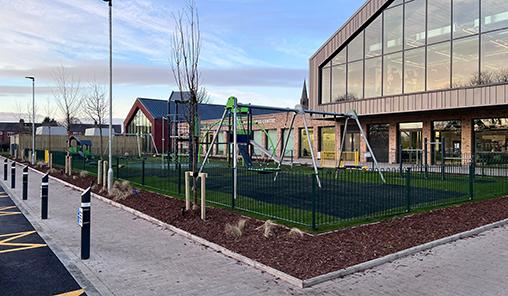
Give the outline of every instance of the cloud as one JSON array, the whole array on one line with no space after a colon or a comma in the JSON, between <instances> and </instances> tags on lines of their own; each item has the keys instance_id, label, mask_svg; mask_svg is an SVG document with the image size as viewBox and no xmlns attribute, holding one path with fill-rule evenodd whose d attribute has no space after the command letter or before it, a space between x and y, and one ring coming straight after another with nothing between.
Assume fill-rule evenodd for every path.
<instances>
[{"instance_id":1,"label":"cloud","mask_svg":"<svg viewBox=\"0 0 508 296\"><path fill-rule=\"evenodd\" d=\"M302 69L291 69L271 67L245 67L241 68L209 69L201 69L204 86L228 86L232 87L241 86L250 86L255 87L259 86L268 87L298 87L306 76L306 70ZM117 64L113 69L115 85L137 85L142 86L165 85L173 85L173 78L170 67L125 64ZM95 62L90 62L74 67L66 68L66 72L74 77L79 77L83 84L89 81L107 82L109 77L106 65ZM40 81L47 86L41 88L37 87L37 92L50 92L53 85L54 75L57 68L51 67L43 67L27 70L20 70L16 69L0 70L0 77L23 77L29 73L33 74L36 78L38 82ZM30 87L8 86L1 86L0 90L0 94L8 94L27 93L31 91Z\"/></svg>"}]
</instances>

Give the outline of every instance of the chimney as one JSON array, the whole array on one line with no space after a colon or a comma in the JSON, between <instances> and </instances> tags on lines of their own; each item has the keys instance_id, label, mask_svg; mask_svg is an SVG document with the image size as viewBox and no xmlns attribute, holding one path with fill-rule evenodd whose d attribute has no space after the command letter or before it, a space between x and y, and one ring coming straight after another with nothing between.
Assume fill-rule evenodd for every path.
<instances>
[{"instance_id":1,"label":"chimney","mask_svg":"<svg viewBox=\"0 0 508 296\"><path fill-rule=\"evenodd\" d=\"M309 105L309 99L307 93L306 80L304 80L304 81L301 98L300 100L300 104L305 110L308 109Z\"/></svg>"}]
</instances>

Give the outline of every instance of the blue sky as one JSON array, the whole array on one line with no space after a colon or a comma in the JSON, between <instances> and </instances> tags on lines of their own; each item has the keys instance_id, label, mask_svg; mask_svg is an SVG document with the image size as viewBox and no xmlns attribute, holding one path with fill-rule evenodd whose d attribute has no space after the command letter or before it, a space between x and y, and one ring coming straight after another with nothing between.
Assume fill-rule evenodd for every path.
<instances>
[{"instance_id":1,"label":"blue sky","mask_svg":"<svg viewBox=\"0 0 508 296\"><path fill-rule=\"evenodd\" d=\"M276 106L294 106L299 98L303 81L307 78L309 57L362 5L363 0L197 0L201 22L203 44L202 48L201 69L205 86L213 103L223 103L228 96L235 95L243 102ZM61 118L53 98L54 74L58 67L64 66L73 77L81 82L81 91L86 94L88 84L93 81L107 84L107 57L108 52L107 25L107 5L101 0L0 0L0 43L0 121L16 120L17 113L26 113L31 97L30 83L22 77L34 74L37 78L37 113L41 116L50 115ZM114 5L114 118L123 119L136 97L167 98L171 90L175 89L169 65L169 42L172 29L172 13L177 12L185 2L181 0L115 0Z\"/></svg>"}]
</instances>

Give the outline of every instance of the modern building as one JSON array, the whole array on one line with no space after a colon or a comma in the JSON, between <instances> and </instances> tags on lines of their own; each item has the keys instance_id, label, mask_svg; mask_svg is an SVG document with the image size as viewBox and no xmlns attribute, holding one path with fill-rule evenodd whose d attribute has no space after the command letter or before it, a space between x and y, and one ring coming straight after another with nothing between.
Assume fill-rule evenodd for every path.
<instances>
[{"instance_id":1,"label":"modern building","mask_svg":"<svg viewBox=\"0 0 508 296\"><path fill-rule=\"evenodd\" d=\"M441 161L441 145L444 141L446 161L466 162L474 155L500 155L508 153L508 0L369 0L335 33L326 41L310 59L310 109L335 112L356 111L368 135L369 141L380 161L394 163L402 160L408 162L421 162L426 151L429 162L437 163ZM358 129L347 134L346 149L360 151L363 160L367 146L360 139ZM345 123L337 121L335 128L341 127ZM318 146L323 145L323 139L318 136ZM335 135L340 136L340 128Z\"/></svg>"},{"instance_id":2,"label":"modern building","mask_svg":"<svg viewBox=\"0 0 508 296\"><path fill-rule=\"evenodd\" d=\"M143 146L143 151L157 152L168 151L171 141L167 140L170 135L168 128L168 113L173 121L184 121L187 114L187 106L184 102L188 100L189 96L188 92L172 92L169 100L165 100L146 98L137 98L124 121L124 133L130 135L136 135L144 137ZM208 104L199 104L198 109L199 119L206 120L220 118L224 110L224 105ZM183 126L177 126L181 131L180 135L184 135L188 129L184 123Z\"/></svg>"}]
</instances>

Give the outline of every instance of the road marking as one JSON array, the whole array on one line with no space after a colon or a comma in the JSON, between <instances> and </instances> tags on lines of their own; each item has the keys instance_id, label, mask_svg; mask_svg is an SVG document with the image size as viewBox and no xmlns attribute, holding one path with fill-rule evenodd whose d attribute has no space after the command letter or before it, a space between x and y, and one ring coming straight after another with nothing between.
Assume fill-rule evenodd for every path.
<instances>
[{"instance_id":1,"label":"road marking","mask_svg":"<svg viewBox=\"0 0 508 296\"><path fill-rule=\"evenodd\" d=\"M73 291L60 294L53 295L56 296L78 296L82 295L85 291L84 289L81 289Z\"/></svg>"},{"instance_id":2,"label":"road marking","mask_svg":"<svg viewBox=\"0 0 508 296\"><path fill-rule=\"evenodd\" d=\"M8 211L6 210L14 209L17 207L15 206L9 206L5 207L0 207L0 217L3 216L9 216L14 215L21 214L21 212L16 212Z\"/></svg>"},{"instance_id":3,"label":"road marking","mask_svg":"<svg viewBox=\"0 0 508 296\"><path fill-rule=\"evenodd\" d=\"M7 237L6 239L0 240L0 247L5 246L12 247L16 247L14 248L4 250L0 250L0 254L5 253L18 251L36 248L45 247L48 245L44 244L22 243L15 243L11 241L13 241L26 236L27 236L37 232L35 231L26 231L28 232L23 232L7 234L0 235L0 239L3 238Z\"/></svg>"}]
</instances>

